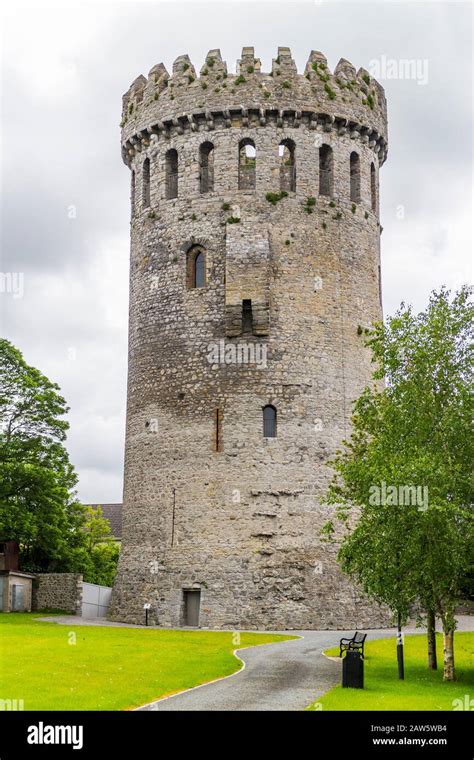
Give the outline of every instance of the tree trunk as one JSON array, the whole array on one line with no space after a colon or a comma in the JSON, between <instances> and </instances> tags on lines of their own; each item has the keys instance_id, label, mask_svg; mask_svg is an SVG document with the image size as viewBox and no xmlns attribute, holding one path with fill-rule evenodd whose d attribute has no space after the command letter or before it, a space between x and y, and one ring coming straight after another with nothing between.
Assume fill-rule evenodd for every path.
<instances>
[{"instance_id":1,"label":"tree trunk","mask_svg":"<svg viewBox=\"0 0 474 760\"><path fill-rule=\"evenodd\" d=\"M403 636L401 628L401 615L402 614L398 613L397 620L398 624L397 645L397 652L398 674L398 678L404 680L404 655L403 640Z\"/></svg>"},{"instance_id":2,"label":"tree trunk","mask_svg":"<svg viewBox=\"0 0 474 760\"><path fill-rule=\"evenodd\" d=\"M444 662L443 681L451 681L455 680L454 651L454 628L451 626L444 630Z\"/></svg>"},{"instance_id":3,"label":"tree trunk","mask_svg":"<svg viewBox=\"0 0 474 760\"><path fill-rule=\"evenodd\" d=\"M428 654L428 668L430 669L437 670L437 662L436 639L436 624L435 611L431 609L427 611L427 632Z\"/></svg>"}]
</instances>

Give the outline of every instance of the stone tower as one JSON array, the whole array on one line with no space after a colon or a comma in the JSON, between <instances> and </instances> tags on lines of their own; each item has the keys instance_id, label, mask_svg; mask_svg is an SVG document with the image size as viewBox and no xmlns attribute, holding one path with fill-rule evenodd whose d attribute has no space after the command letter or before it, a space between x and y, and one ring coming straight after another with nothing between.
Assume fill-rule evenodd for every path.
<instances>
[{"instance_id":1,"label":"stone tower","mask_svg":"<svg viewBox=\"0 0 474 760\"><path fill-rule=\"evenodd\" d=\"M331 74L323 54L312 51L303 74L298 73L289 48L279 48L270 73L263 73L253 48L245 47L235 73L230 75L218 49L210 51L198 75L187 54L176 58L171 77L161 63L135 80L123 99L122 156L132 173L132 198L128 396L125 469L123 544L110 612L112 619L143 623L143 604L150 603L149 621L165 626L198 625L205 627L290 629L373 627L386 622L385 612L374 606L338 570L335 547L321 541L320 530L333 510L320 502L332 473L327 462L349 431L351 406L371 377L372 368L360 329L381 318L378 197L379 170L387 154L386 103L383 88L365 71L342 59Z\"/></svg>"}]
</instances>

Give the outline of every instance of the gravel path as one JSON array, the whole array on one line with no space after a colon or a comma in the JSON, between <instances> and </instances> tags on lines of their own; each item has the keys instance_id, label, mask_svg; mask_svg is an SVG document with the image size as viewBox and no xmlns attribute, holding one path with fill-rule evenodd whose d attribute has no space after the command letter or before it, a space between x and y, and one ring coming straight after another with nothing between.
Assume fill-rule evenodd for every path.
<instances>
[{"instance_id":1,"label":"gravel path","mask_svg":"<svg viewBox=\"0 0 474 760\"><path fill-rule=\"evenodd\" d=\"M332 631L295 632L303 638L276 644L264 645L238 651L237 655L244 663L244 668L234 675L143 706L139 710L168 711L216 710L233 711L244 710L275 711L302 710L333 686L341 679L341 661L330 659L323 655L323 650L338 644L341 637L352 636L354 632ZM369 632L369 638L388 637L396 632L386 630Z\"/></svg>"}]
</instances>

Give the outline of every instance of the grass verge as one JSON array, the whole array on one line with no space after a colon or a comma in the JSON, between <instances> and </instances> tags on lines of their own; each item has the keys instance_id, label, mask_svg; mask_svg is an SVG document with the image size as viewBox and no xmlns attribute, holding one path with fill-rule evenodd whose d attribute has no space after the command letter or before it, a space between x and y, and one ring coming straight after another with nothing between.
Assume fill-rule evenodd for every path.
<instances>
[{"instance_id":1,"label":"grass verge","mask_svg":"<svg viewBox=\"0 0 474 760\"><path fill-rule=\"evenodd\" d=\"M254 633L239 633L240 641L236 642L236 634L229 632L185 631L156 629L62 625L35 620L37 613L0 613L0 682L2 699L23 699L25 710L117 710L130 709L163 697L233 673L240 669L241 663L233 654L234 649L289 640L295 636Z\"/></svg>"},{"instance_id":2,"label":"grass verge","mask_svg":"<svg viewBox=\"0 0 474 760\"><path fill-rule=\"evenodd\" d=\"M398 680L396 649L396 638L368 641L365 646L364 675L364 689L343 688L339 685L331 689L306 709L311 710L451 710L466 702L465 696L474 694L474 633L458 632L455 636L455 650L456 682L443 682L442 654L443 650L442 636L437 633L438 671L430 671L427 667L427 649L426 636L421 634L405 636L405 681ZM324 652L330 656L337 656L340 650L336 647ZM460 704L454 701L461 700Z\"/></svg>"}]
</instances>

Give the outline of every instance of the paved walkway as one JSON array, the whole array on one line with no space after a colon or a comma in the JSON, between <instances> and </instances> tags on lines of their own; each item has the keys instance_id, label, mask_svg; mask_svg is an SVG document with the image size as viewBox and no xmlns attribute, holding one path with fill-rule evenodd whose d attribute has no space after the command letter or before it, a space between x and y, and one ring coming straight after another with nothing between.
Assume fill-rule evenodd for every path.
<instances>
[{"instance_id":1,"label":"paved walkway","mask_svg":"<svg viewBox=\"0 0 474 760\"><path fill-rule=\"evenodd\" d=\"M352 635L354 631L290 631L302 638L286 642L261 646L237 651L238 656L244 663L243 669L231 676L157 701L138 709L143 710L164 711L199 710L301 710L339 682L341 675L341 663L325 657L321 651L337 644L342 636ZM43 618L41 619L68 625L110 625L130 627L138 627L97 619L87 620L71 616ZM395 637L395 629L368 630L368 639ZM474 617L460 616L458 620L458 630L474 630ZM408 627L403 630L407 633L423 633L422 629Z\"/></svg>"}]
</instances>

